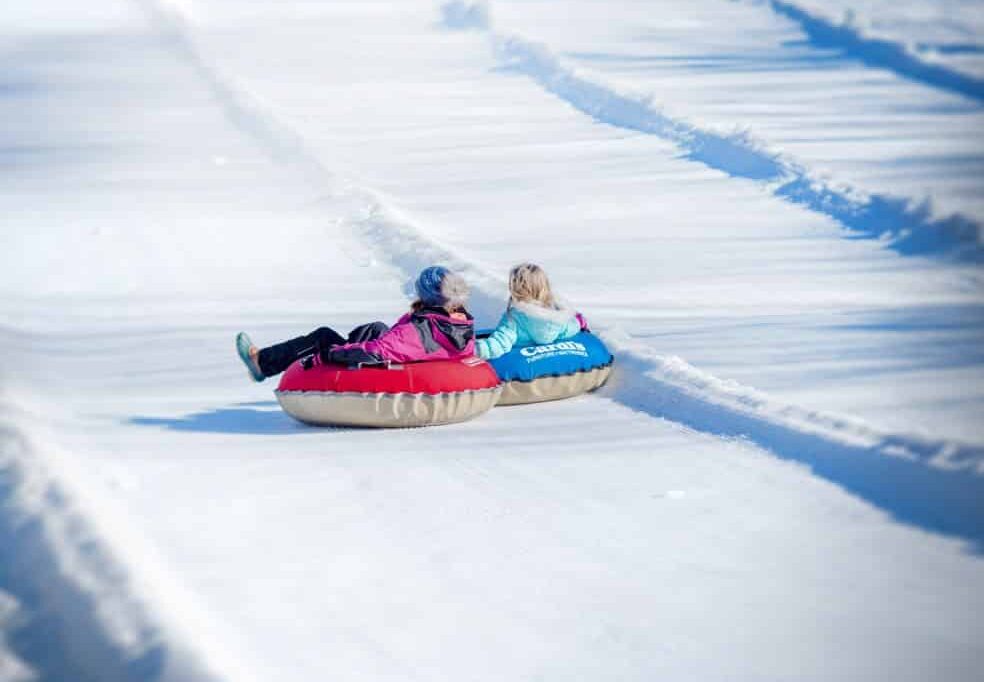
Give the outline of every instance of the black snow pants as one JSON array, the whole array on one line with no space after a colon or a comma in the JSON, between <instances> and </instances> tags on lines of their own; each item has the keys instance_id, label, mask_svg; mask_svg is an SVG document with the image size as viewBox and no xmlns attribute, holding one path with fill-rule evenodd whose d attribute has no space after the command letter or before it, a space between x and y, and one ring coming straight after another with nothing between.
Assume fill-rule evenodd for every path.
<instances>
[{"instance_id":1,"label":"black snow pants","mask_svg":"<svg viewBox=\"0 0 984 682\"><path fill-rule=\"evenodd\" d=\"M330 350L334 346L350 343L359 343L378 338L390 328L382 322L373 322L355 327L346 338L329 327L321 327L306 335L298 337L261 349L258 356L259 367L265 376L273 376L282 372L298 359Z\"/></svg>"}]
</instances>

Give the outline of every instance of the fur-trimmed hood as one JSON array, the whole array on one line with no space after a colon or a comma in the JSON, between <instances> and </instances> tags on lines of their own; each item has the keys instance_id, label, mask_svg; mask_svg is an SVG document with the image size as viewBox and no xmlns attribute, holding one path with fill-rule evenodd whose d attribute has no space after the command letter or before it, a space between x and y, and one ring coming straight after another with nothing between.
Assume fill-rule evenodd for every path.
<instances>
[{"instance_id":1,"label":"fur-trimmed hood","mask_svg":"<svg viewBox=\"0 0 984 682\"><path fill-rule=\"evenodd\" d=\"M533 301L520 301L510 300L509 308L517 310L532 318L552 322L556 324L564 324L575 317L576 313L574 310L560 306L552 308Z\"/></svg>"}]
</instances>

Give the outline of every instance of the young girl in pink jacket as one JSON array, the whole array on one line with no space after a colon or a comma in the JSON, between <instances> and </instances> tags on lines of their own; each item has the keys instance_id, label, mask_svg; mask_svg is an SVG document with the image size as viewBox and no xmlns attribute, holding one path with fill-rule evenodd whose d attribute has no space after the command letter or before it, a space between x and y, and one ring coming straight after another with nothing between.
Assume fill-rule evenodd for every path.
<instances>
[{"instance_id":1,"label":"young girl in pink jacket","mask_svg":"<svg viewBox=\"0 0 984 682\"><path fill-rule=\"evenodd\" d=\"M238 333L236 341L237 351L253 379L258 382L282 372L298 359L304 359L305 368L321 363L337 363L351 366L463 358L474 355L474 333L473 318L464 307L468 297L468 288L463 278L442 266L432 266L422 270L414 284L418 299L411 305L411 310L390 327L379 321L358 326L345 337L329 327L322 327L304 336L298 337L260 349L253 344L245 332Z\"/></svg>"}]
</instances>

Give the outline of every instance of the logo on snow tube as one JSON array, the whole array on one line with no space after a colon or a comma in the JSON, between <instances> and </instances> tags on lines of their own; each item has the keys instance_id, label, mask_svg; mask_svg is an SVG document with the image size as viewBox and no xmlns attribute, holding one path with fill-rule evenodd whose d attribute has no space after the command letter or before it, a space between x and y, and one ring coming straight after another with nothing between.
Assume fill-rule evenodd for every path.
<instances>
[{"instance_id":1,"label":"logo on snow tube","mask_svg":"<svg viewBox=\"0 0 984 682\"><path fill-rule=\"evenodd\" d=\"M611 364L612 356L601 340L589 332L582 332L569 339L555 343L515 348L503 356L489 361L502 381L531 381L543 376L555 376L593 370Z\"/></svg>"},{"instance_id":2,"label":"logo on snow tube","mask_svg":"<svg viewBox=\"0 0 984 682\"><path fill-rule=\"evenodd\" d=\"M532 346L524 347L519 349L520 354L527 358L528 362L532 362L560 354L568 354L572 353L587 357L588 353L587 349L583 344L571 341L562 342L537 346Z\"/></svg>"}]
</instances>

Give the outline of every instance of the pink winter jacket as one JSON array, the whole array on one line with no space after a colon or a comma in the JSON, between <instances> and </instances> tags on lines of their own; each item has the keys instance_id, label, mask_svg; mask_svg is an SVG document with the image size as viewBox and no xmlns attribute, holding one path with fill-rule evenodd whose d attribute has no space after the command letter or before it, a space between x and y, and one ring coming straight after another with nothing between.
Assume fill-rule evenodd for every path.
<instances>
[{"instance_id":1,"label":"pink winter jacket","mask_svg":"<svg viewBox=\"0 0 984 682\"><path fill-rule=\"evenodd\" d=\"M411 362L433 360L457 359L474 355L474 325L472 317L469 313L450 315L442 308L427 307L404 315L387 331L377 338L367 341L336 346L321 354L321 361L349 365Z\"/></svg>"}]
</instances>

